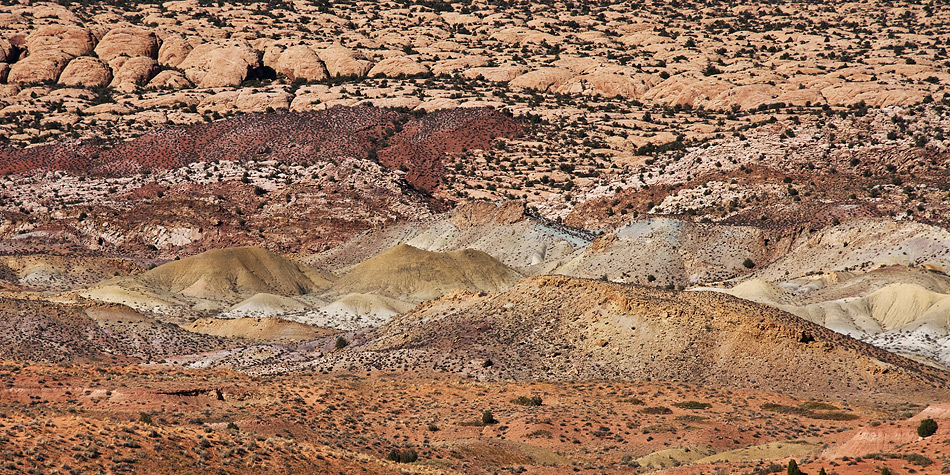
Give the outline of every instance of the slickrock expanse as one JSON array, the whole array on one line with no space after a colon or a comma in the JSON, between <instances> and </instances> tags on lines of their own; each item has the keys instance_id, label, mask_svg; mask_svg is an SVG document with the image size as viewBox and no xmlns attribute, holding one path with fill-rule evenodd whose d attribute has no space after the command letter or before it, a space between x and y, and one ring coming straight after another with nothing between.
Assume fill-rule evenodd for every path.
<instances>
[{"instance_id":1,"label":"slickrock expanse","mask_svg":"<svg viewBox=\"0 0 950 475\"><path fill-rule=\"evenodd\" d=\"M14 1L0 4L0 474L677 474L950 474L950 8L940 1L817 2L326 0Z\"/></svg>"}]
</instances>

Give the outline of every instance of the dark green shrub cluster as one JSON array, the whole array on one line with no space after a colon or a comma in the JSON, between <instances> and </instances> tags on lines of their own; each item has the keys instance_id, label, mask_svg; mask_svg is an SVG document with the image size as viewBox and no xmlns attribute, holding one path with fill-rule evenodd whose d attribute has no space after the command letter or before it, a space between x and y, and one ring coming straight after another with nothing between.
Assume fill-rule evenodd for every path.
<instances>
[{"instance_id":1,"label":"dark green shrub cluster","mask_svg":"<svg viewBox=\"0 0 950 475\"><path fill-rule=\"evenodd\" d=\"M921 421L917 429L917 434L921 437L928 437L934 434L938 427L936 422L932 419L928 418Z\"/></svg>"}]
</instances>

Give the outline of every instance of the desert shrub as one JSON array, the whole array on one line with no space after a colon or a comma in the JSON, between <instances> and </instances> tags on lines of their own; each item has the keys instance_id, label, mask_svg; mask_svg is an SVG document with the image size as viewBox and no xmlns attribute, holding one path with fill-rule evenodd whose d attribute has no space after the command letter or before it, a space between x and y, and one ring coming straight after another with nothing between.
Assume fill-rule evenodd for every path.
<instances>
[{"instance_id":1,"label":"desert shrub","mask_svg":"<svg viewBox=\"0 0 950 475\"><path fill-rule=\"evenodd\" d=\"M529 396L520 396L516 398L511 400L512 403L525 406L542 406L542 398L538 395Z\"/></svg>"},{"instance_id":2,"label":"desert shrub","mask_svg":"<svg viewBox=\"0 0 950 475\"><path fill-rule=\"evenodd\" d=\"M675 420L685 422L693 422L697 423L706 421L707 417L691 414L681 415L676 417Z\"/></svg>"},{"instance_id":3,"label":"desert shrub","mask_svg":"<svg viewBox=\"0 0 950 475\"><path fill-rule=\"evenodd\" d=\"M772 403L765 403L760 407L764 410L780 413L786 414L807 415L811 412L802 408Z\"/></svg>"},{"instance_id":4,"label":"desert shrub","mask_svg":"<svg viewBox=\"0 0 950 475\"><path fill-rule=\"evenodd\" d=\"M915 453L908 453L901 455L901 458L911 463L922 467L926 467L934 463L933 460L921 454Z\"/></svg>"},{"instance_id":5,"label":"desert shrub","mask_svg":"<svg viewBox=\"0 0 950 475\"><path fill-rule=\"evenodd\" d=\"M765 475L773 473L778 473L782 471L784 467L782 465L775 463L771 463L768 465L757 469L752 472L753 475Z\"/></svg>"},{"instance_id":6,"label":"desert shrub","mask_svg":"<svg viewBox=\"0 0 950 475\"><path fill-rule=\"evenodd\" d=\"M621 400L620 402L633 404L634 405L645 405L645 402L641 399L635 397L632 397Z\"/></svg>"},{"instance_id":7,"label":"desert shrub","mask_svg":"<svg viewBox=\"0 0 950 475\"><path fill-rule=\"evenodd\" d=\"M799 404L799 407L803 409L814 410L836 410L839 409L835 406L824 402L816 401L806 401Z\"/></svg>"},{"instance_id":8,"label":"desert shrub","mask_svg":"<svg viewBox=\"0 0 950 475\"><path fill-rule=\"evenodd\" d=\"M401 450L393 449L388 453L386 458L391 461L401 463L410 463L414 462L418 460L418 454L414 449L410 448L409 449Z\"/></svg>"},{"instance_id":9,"label":"desert shrub","mask_svg":"<svg viewBox=\"0 0 950 475\"><path fill-rule=\"evenodd\" d=\"M747 258L743 261L742 265L747 268L750 269L754 268L755 266L754 262L749 258Z\"/></svg>"},{"instance_id":10,"label":"desert shrub","mask_svg":"<svg viewBox=\"0 0 950 475\"><path fill-rule=\"evenodd\" d=\"M858 415L839 411L829 411L831 412L819 413L810 413L805 415L812 419L824 420L839 421L849 421L858 419L860 417Z\"/></svg>"},{"instance_id":11,"label":"desert shrub","mask_svg":"<svg viewBox=\"0 0 950 475\"><path fill-rule=\"evenodd\" d=\"M712 405L708 403L705 403L697 401L685 401L681 402L673 403L673 406L678 408L685 409L702 410L710 408Z\"/></svg>"},{"instance_id":12,"label":"desert shrub","mask_svg":"<svg viewBox=\"0 0 950 475\"><path fill-rule=\"evenodd\" d=\"M138 421L149 425L153 425L153 420L150 414L143 412L141 412L139 416L139 417Z\"/></svg>"},{"instance_id":13,"label":"desert shrub","mask_svg":"<svg viewBox=\"0 0 950 475\"><path fill-rule=\"evenodd\" d=\"M917 434L921 437L928 437L936 432L938 427L936 422L932 419L928 418L921 421L917 429Z\"/></svg>"},{"instance_id":14,"label":"desert shrub","mask_svg":"<svg viewBox=\"0 0 950 475\"><path fill-rule=\"evenodd\" d=\"M498 422L494 417L492 412L489 410L485 410L482 415L482 416L481 420L482 424L487 425L494 424Z\"/></svg>"},{"instance_id":15,"label":"desert shrub","mask_svg":"<svg viewBox=\"0 0 950 475\"><path fill-rule=\"evenodd\" d=\"M342 349L348 346L349 342L343 337L339 336L336 341L335 343L335 347L337 350Z\"/></svg>"},{"instance_id":16,"label":"desert shrub","mask_svg":"<svg viewBox=\"0 0 950 475\"><path fill-rule=\"evenodd\" d=\"M791 459L788 464L787 469L787 475L804 475L799 468L796 461L793 459Z\"/></svg>"},{"instance_id":17,"label":"desert shrub","mask_svg":"<svg viewBox=\"0 0 950 475\"><path fill-rule=\"evenodd\" d=\"M659 415L672 414L672 410L666 407L660 406L655 406L651 407L646 407L641 410L642 413L647 414Z\"/></svg>"}]
</instances>

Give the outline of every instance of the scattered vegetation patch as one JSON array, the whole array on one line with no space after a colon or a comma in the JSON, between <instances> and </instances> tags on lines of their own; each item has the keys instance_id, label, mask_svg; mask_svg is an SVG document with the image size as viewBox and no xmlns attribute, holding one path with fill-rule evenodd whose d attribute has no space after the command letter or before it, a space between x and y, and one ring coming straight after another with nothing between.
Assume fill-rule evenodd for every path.
<instances>
[{"instance_id":1,"label":"scattered vegetation patch","mask_svg":"<svg viewBox=\"0 0 950 475\"><path fill-rule=\"evenodd\" d=\"M837 410L838 407L828 403L817 401L806 401L799 404L800 408L808 410Z\"/></svg>"},{"instance_id":2,"label":"scattered vegetation patch","mask_svg":"<svg viewBox=\"0 0 950 475\"><path fill-rule=\"evenodd\" d=\"M514 404L525 406L542 406L542 398L538 395L531 396L520 396L510 401Z\"/></svg>"},{"instance_id":3,"label":"scattered vegetation patch","mask_svg":"<svg viewBox=\"0 0 950 475\"><path fill-rule=\"evenodd\" d=\"M684 401L682 402L673 403L673 406L679 408L683 409L700 410L704 410L713 406L709 403L707 403L696 401Z\"/></svg>"},{"instance_id":4,"label":"scattered vegetation patch","mask_svg":"<svg viewBox=\"0 0 950 475\"><path fill-rule=\"evenodd\" d=\"M410 463L418 461L418 454L414 449L410 448L409 449L401 450L394 449L390 451L387 455L386 459L394 462L403 463Z\"/></svg>"},{"instance_id":5,"label":"scattered vegetation patch","mask_svg":"<svg viewBox=\"0 0 950 475\"><path fill-rule=\"evenodd\" d=\"M838 411L817 411L806 408L804 404L797 406L791 406L772 403L767 403L760 406L764 410L784 414L791 414L819 420L846 421L855 420L859 418L857 415L846 412ZM825 405L828 406L835 407L830 405Z\"/></svg>"}]
</instances>

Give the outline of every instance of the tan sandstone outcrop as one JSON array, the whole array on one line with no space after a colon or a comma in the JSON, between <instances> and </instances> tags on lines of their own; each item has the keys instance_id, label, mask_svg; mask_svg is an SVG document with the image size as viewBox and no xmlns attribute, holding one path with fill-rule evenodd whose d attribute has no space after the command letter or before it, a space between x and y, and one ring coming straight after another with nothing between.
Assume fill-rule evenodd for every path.
<instances>
[{"instance_id":1,"label":"tan sandstone outcrop","mask_svg":"<svg viewBox=\"0 0 950 475\"><path fill-rule=\"evenodd\" d=\"M156 58L159 50L158 40L154 32L139 28L129 27L127 28L115 28L106 33L95 49L96 55L104 61L108 62L119 56Z\"/></svg>"},{"instance_id":2,"label":"tan sandstone outcrop","mask_svg":"<svg viewBox=\"0 0 950 475\"><path fill-rule=\"evenodd\" d=\"M155 75L147 84L147 88L160 89L175 89L173 90L188 88L192 86L192 83L180 71L170 70L164 70Z\"/></svg>"},{"instance_id":3,"label":"tan sandstone outcrop","mask_svg":"<svg viewBox=\"0 0 950 475\"><path fill-rule=\"evenodd\" d=\"M127 90L134 90L136 86L146 84L155 74L159 69L157 61L151 57L137 56L129 59L123 62L119 68L115 71L113 80L110 86L116 88Z\"/></svg>"},{"instance_id":4,"label":"tan sandstone outcrop","mask_svg":"<svg viewBox=\"0 0 950 475\"><path fill-rule=\"evenodd\" d=\"M328 73L327 68L324 63L320 58L312 49L307 46L301 45L292 46L280 53L276 63L275 71L285 76L292 81L299 78L309 81L318 81L328 78Z\"/></svg>"},{"instance_id":5,"label":"tan sandstone outcrop","mask_svg":"<svg viewBox=\"0 0 950 475\"><path fill-rule=\"evenodd\" d=\"M113 77L112 72L108 65L101 60L93 57L85 56L81 56L70 61L60 75L58 82L63 85L70 86L93 87L106 86L112 81Z\"/></svg>"},{"instance_id":6,"label":"tan sandstone outcrop","mask_svg":"<svg viewBox=\"0 0 950 475\"><path fill-rule=\"evenodd\" d=\"M373 68L373 63L360 53L341 46L334 46L318 51L318 54L325 64L329 74L332 77L351 76L364 77Z\"/></svg>"},{"instance_id":7,"label":"tan sandstone outcrop","mask_svg":"<svg viewBox=\"0 0 950 475\"><path fill-rule=\"evenodd\" d=\"M205 88L235 86L240 85L252 71L260 67L260 63L256 52L247 41L240 40L223 43L210 43L202 44L194 48L178 66L185 71L185 76L198 87Z\"/></svg>"},{"instance_id":8,"label":"tan sandstone outcrop","mask_svg":"<svg viewBox=\"0 0 950 475\"><path fill-rule=\"evenodd\" d=\"M382 60L371 69L368 74L370 77L383 76L389 77L414 76L428 73L429 69L425 66L406 56L399 56Z\"/></svg>"},{"instance_id":9,"label":"tan sandstone outcrop","mask_svg":"<svg viewBox=\"0 0 950 475\"><path fill-rule=\"evenodd\" d=\"M160 65L170 67L178 67L185 59L193 49L192 45L182 37L177 35L168 35L163 37L161 47L159 48L157 58Z\"/></svg>"},{"instance_id":10,"label":"tan sandstone outcrop","mask_svg":"<svg viewBox=\"0 0 950 475\"><path fill-rule=\"evenodd\" d=\"M30 55L48 52L60 52L70 56L79 56L92 54L94 45L94 39L89 30L75 26L54 25L40 26L26 38L25 46Z\"/></svg>"},{"instance_id":11,"label":"tan sandstone outcrop","mask_svg":"<svg viewBox=\"0 0 950 475\"><path fill-rule=\"evenodd\" d=\"M569 69L553 67L543 67L524 74L514 79L510 82L510 86L543 91L551 89L556 89L562 86L576 74Z\"/></svg>"},{"instance_id":12,"label":"tan sandstone outcrop","mask_svg":"<svg viewBox=\"0 0 950 475\"><path fill-rule=\"evenodd\" d=\"M45 51L28 55L27 57L13 64L10 69L7 80L11 83L22 83L27 84L48 81L56 81L66 66L73 57L66 53L58 51Z\"/></svg>"}]
</instances>

